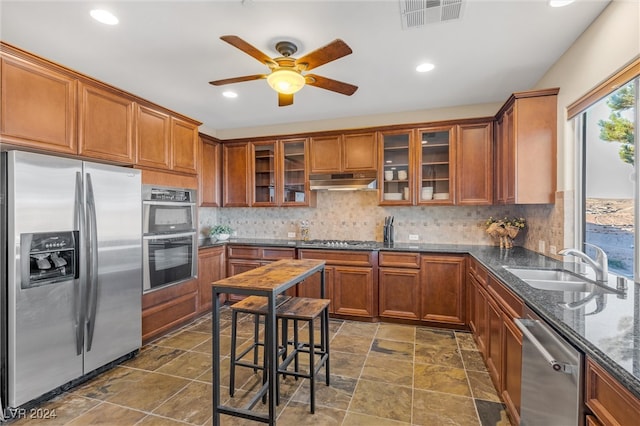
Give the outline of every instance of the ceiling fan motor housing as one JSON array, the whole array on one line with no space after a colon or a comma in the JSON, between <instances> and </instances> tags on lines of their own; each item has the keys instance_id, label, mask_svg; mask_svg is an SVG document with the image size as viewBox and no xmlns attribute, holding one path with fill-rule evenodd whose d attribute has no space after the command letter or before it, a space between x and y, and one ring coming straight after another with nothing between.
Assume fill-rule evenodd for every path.
<instances>
[{"instance_id":1,"label":"ceiling fan motor housing","mask_svg":"<svg viewBox=\"0 0 640 426\"><path fill-rule=\"evenodd\" d=\"M276 42L275 48L282 56L287 57L291 56L292 55L297 51L297 47L294 43L287 41L281 41L277 43Z\"/></svg>"}]
</instances>

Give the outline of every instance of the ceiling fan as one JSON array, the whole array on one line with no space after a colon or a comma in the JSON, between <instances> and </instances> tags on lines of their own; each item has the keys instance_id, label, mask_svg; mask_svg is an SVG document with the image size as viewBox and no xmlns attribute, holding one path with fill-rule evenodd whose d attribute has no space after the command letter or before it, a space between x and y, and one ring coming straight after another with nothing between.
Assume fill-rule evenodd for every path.
<instances>
[{"instance_id":1,"label":"ceiling fan","mask_svg":"<svg viewBox=\"0 0 640 426\"><path fill-rule=\"evenodd\" d=\"M306 84L350 96L357 90L357 86L313 74L305 74L308 71L352 53L351 49L343 40L338 39L298 59L291 57L297 50L297 46L289 41L279 41L274 48L283 56L272 58L237 36L225 35L221 39L256 59L270 68L271 72L267 74L258 74L211 81L210 84L216 86L261 79L267 79L268 84L278 93L278 106L287 106L293 104L293 94L298 91Z\"/></svg>"}]
</instances>

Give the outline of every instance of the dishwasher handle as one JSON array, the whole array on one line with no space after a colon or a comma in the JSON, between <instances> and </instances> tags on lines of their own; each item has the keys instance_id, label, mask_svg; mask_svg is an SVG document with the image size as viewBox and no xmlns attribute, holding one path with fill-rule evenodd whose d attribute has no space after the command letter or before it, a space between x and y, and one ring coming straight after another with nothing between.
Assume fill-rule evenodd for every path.
<instances>
[{"instance_id":1,"label":"dishwasher handle","mask_svg":"<svg viewBox=\"0 0 640 426\"><path fill-rule=\"evenodd\" d=\"M532 333L528 327L535 326L541 327L543 329L545 328L539 320L523 318L517 318L514 320L517 327L521 330L523 334L533 345L537 349L554 371L563 372L569 374L573 374L573 367L569 364L560 362L555 359Z\"/></svg>"}]
</instances>

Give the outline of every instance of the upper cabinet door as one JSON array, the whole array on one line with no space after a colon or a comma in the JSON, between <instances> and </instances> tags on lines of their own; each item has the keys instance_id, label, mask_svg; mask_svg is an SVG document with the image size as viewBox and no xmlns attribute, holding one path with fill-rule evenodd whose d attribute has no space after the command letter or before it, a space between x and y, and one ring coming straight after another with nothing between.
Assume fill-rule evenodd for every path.
<instances>
[{"instance_id":1,"label":"upper cabinet door","mask_svg":"<svg viewBox=\"0 0 640 426\"><path fill-rule=\"evenodd\" d=\"M377 152L376 135L373 133L355 134L347 134L343 135L343 171L347 172L360 171L377 171Z\"/></svg>"},{"instance_id":2,"label":"upper cabinet door","mask_svg":"<svg viewBox=\"0 0 640 426\"><path fill-rule=\"evenodd\" d=\"M166 169L170 168L170 145L171 137L170 116L167 114L137 103L136 108L136 139L137 155L136 164L138 165Z\"/></svg>"},{"instance_id":3,"label":"upper cabinet door","mask_svg":"<svg viewBox=\"0 0 640 426\"><path fill-rule=\"evenodd\" d=\"M220 207L221 203L222 164L221 145L218 141L205 135L200 135L199 171L198 175L199 179L199 194L200 206L205 207Z\"/></svg>"},{"instance_id":4,"label":"upper cabinet door","mask_svg":"<svg viewBox=\"0 0 640 426\"><path fill-rule=\"evenodd\" d=\"M171 119L172 160L172 170L193 174L197 174L197 160L198 128L195 124L173 117Z\"/></svg>"},{"instance_id":5,"label":"upper cabinet door","mask_svg":"<svg viewBox=\"0 0 640 426\"><path fill-rule=\"evenodd\" d=\"M310 173L324 174L335 173L340 173L342 170L342 135L321 137L312 137L309 142L310 146Z\"/></svg>"},{"instance_id":6,"label":"upper cabinet door","mask_svg":"<svg viewBox=\"0 0 640 426\"><path fill-rule=\"evenodd\" d=\"M249 143L231 143L227 144L223 144L223 206L228 207L250 207L250 178L251 162L249 154Z\"/></svg>"},{"instance_id":7,"label":"upper cabinet door","mask_svg":"<svg viewBox=\"0 0 640 426\"><path fill-rule=\"evenodd\" d=\"M454 127L442 127L438 128L421 129L417 131L417 138L416 142L418 155L418 165L417 170L418 174L417 197L419 203L452 204L454 200L455 168L455 136Z\"/></svg>"},{"instance_id":8,"label":"upper cabinet door","mask_svg":"<svg viewBox=\"0 0 640 426\"><path fill-rule=\"evenodd\" d=\"M76 82L73 77L42 66L3 54L0 65L1 84L0 89L1 104L0 127L3 142L64 153L77 154L76 123Z\"/></svg>"},{"instance_id":9,"label":"upper cabinet door","mask_svg":"<svg viewBox=\"0 0 640 426\"><path fill-rule=\"evenodd\" d=\"M134 159L133 128L134 108L133 100L122 96L117 93L95 86L79 82L79 154L95 158L133 165Z\"/></svg>"},{"instance_id":10,"label":"upper cabinet door","mask_svg":"<svg viewBox=\"0 0 640 426\"><path fill-rule=\"evenodd\" d=\"M267 142L255 142L251 143L251 152L253 159L253 185L252 206L273 206L277 205L277 194L279 190L279 184L276 171L278 154L276 141L269 141Z\"/></svg>"},{"instance_id":11,"label":"upper cabinet door","mask_svg":"<svg viewBox=\"0 0 640 426\"><path fill-rule=\"evenodd\" d=\"M460 205L491 205L493 201L493 145L492 132L493 120L485 123L457 125L457 156L456 160L457 172L456 203Z\"/></svg>"},{"instance_id":12,"label":"upper cabinet door","mask_svg":"<svg viewBox=\"0 0 640 426\"><path fill-rule=\"evenodd\" d=\"M382 166L379 173L379 203L386 205L409 205L413 204L414 197L413 192L415 172L413 164L414 159L413 146L413 132L410 130L406 131L394 132L381 132L381 154Z\"/></svg>"},{"instance_id":13,"label":"upper cabinet door","mask_svg":"<svg viewBox=\"0 0 640 426\"><path fill-rule=\"evenodd\" d=\"M282 162L282 181L283 185L281 195L280 204L284 206L308 206L313 204L312 197L309 188L309 183L306 158L306 139L293 139L280 141L280 147Z\"/></svg>"}]
</instances>

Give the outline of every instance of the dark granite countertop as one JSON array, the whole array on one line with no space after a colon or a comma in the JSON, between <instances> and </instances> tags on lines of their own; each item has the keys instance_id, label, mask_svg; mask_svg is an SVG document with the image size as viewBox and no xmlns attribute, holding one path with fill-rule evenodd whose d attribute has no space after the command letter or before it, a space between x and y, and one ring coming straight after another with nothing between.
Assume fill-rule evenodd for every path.
<instances>
[{"instance_id":1,"label":"dark granite countertop","mask_svg":"<svg viewBox=\"0 0 640 426\"><path fill-rule=\"evenodd\" d=\"M559 304L563 302L575 302L587 297L588 293L580 293L577 300L566 298L575 297L575 293L535 289L508 271L504 266L547 269L572 269L569 265L521 247L510 249L501 249L495 246L397 243L390 246L378 242L376 247L368 250L389 251L405 251L439 253L457 253L470 254L482 264L486 269L503 282L535 312L565 338L608 371L637 397L640 398L640 288L632 281L628 281L628 288L623 296L611 293L598 294L578 309L567 309ZM349 247L333 248L309 246L293 240L247 239L230 239L228 243L250 245L318 248L336 250L364 250L360 247ZM226 243L203 240L199 247L203 248ZM616 288L616 278L610 274L609 287ZM587 267L587 278L593 278L592 268Z\"/></svg>"}]
</instances>

